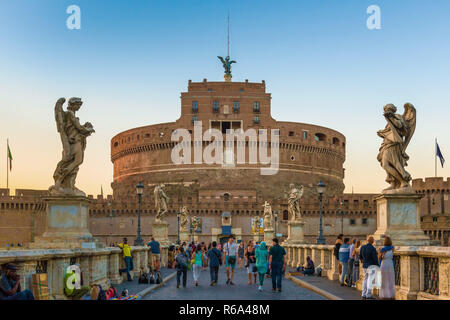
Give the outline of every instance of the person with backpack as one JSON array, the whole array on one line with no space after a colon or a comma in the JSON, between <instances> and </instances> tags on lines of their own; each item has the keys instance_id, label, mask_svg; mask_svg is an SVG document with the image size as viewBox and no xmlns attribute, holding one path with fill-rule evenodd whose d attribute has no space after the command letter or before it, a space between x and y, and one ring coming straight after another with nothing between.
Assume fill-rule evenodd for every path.
<instances>
[{"instance_id":1,"label":"person with backpack","mask_svg":"<svg viewBox=\"0 0 450 320\"><path fill-rule=\"evenodd\" d=\"M341 244L342 246L343 240L343 234L339 234L336 240L333 252L334 257L335 255L336 261L339 269L339 273L340 275L342 271L342 267L340 263L339 262L339 251Z\"/></svg>"},{"instance_id":2,"label":"person with backpack","mask_svg":"<svg viewBox=\"0 0 450 320\"><path fill-rule=\"evenodd\" d=\"M348 264L350 257L350 247L349 243L350 239L345 237L344 242L340 247L339 252L339 261L342 267L341 283L341 287L342 286L346 285L345 284L346 279L348 284L349 279L348 270Z\"/></svg>"},{"instance_id":3,"label":"person with backpack","mask_svg":"<svg viewBox=\"0 0 450 320\"><path fill-rule=\"evenodd\" d=\"M217 248L217 242L213 240L212 244L212 248L208 251L207 256L207 264L209 265L210 269L210 273L211 281L210 285L213 286L218 283L218 274L220 265L222 265L222 254Z\"/></svg>"},{"instance_id":4,"label":"person with backpack","mask_svg":"<svg viewBox=\"0 0 450 320\"><path fill-rule=\"evenodd\" d=\"M181 245L178 250L178 253L175 259L176 264L177 276L177 288L180 288L181 276L183 277L183 288L186 288L187 281L187 277L188 261L189 258L184 249Z\"/></svg>"}]
</instances>

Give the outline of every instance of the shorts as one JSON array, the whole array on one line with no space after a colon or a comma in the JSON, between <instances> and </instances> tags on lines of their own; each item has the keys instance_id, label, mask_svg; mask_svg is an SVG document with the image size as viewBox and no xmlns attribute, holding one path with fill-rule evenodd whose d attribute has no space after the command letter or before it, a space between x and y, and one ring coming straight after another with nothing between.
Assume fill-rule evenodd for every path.
<instances>
[{"instance_id":1,"label":"shorts","mask_svg":"<svg viewBox=\"0 0 450 320\"><path fill-rule=\"evenodd\" d=\"M255 273L253 270L253 269L256 265L256 263L249 263L248 267L247 268L248 274L257 274L257 270Z\"/></svg>"},{"instance_id":2,"label":"shorts","mask_svg":"<svg viewBox=\"0 0 450 320\"><path fill-rule=\"evenodd\" d=\"M151 263L153 264L160 260L160 254L155 254L151 253Z\"/></svg>"},{"instance_id":3,"label":"shorts","mask_svg":"<svg viewBox=\"0 0 450 320\"><path fill-rule=\"evenodd\" d=\"M235 269L236 263L236 256L227 256L226 259L226 267L232 267L230 268ZM230 264L229 261L228 261L230 257L233 257L235 261L234 262L233 264Z\"/></svg>"}]
</instances>

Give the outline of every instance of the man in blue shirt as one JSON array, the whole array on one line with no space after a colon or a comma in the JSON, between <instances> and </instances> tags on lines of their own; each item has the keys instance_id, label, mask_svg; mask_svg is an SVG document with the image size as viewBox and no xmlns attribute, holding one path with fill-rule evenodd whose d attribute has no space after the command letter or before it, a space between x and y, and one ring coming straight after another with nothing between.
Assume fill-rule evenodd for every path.
<instances>
[{"instance_id":1,"label":"man in blue shirt","mask_svg":"<svg viewBox=\"0 0 450 320\"><path fill-rule=\"evenodd\" d=\"M341 287L345 285L345 279L347 278L348 281L348 263L350 256L350 247L349 243L350 239L345 237L344 242L340 247L339 250L339 261L342 267L341 283Z\"/></svg>"},{"instance_id":2,"label":"man in blue shirt","mask_svg":"<svg viewBox=\"0 0 450 320\"><path fill-rule=\"evenodd\" d=\"M28 288L22 292L20 282L20 276L17 272L17 266L10 264L6 266L6 271L0 279L0 300L34 300L33 294Z\"/></svg>"},{"instance_id":3,"label":"man in blue shirt","mask_svg":"<svg viewBox=\"0 0 450 320\"><path fill-rule=\"evenodd\" d=\"M158 241L154 241L156 240L152 237L150 242L148 243L148 247L150 247L151 253L151 265L153 269L154 270L158 272L159 272L160 268L160 245Z\"/></svg>"},{"instance_id":4,"label":"man in blue shirt","mask_svg":"<svg viewBox=\"0 0 450 320\"><path fill-rule=\"evenodd\" d=\"M217 242L213 240L212 244L212 248L208 251L207 256L207 263L210 267L211 284L209 285L214 286L218 281L218 276L219 266L221 265L222 261L222 254L217 248Z\"/></svg>"},{"instance_id":5,"label":"man in blue shirt","mask_svg":"<svg viewBox=\"0 0 450 320\"><path fill-rule=\"evenodd\" d=\"M373 245L374 241L374 237L370 236L367 244L361 247L360 254L360 259L362 260L363 264L364 278L362 292L362 300L369 299L373 299L372 292L372 285L369 281L369 276L370 276L368 268L373 265L378 266L378 257L376 249Z\"/></svg>"}]
</instances>

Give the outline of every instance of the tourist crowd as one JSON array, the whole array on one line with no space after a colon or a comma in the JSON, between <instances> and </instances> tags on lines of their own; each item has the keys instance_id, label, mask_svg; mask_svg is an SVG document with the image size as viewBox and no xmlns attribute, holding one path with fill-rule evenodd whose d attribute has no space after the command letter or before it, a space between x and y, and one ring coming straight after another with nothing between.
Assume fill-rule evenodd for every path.
<instances>
[{"instance_id":1,"label":"tourist crowd","mask_svg":"<svg viewBox=\"0 0 450 320\"><path fill-rule=\"evenodd\" d=\"M374 286L374 282L379 282L379 297L382 299L395 299L395 286L394 255L394 249L390 237L385 236L383 246L377 250L374 246L374 239L371 235L363 246L360 240L356 239L344 238L344 234L340 234L336 240L334 248L334 255L339 265L340 282L341 286L355 287L356 282L360 276L360 263L362 263L363 274L362 299L374 299L372 292ZM375 281L378 276L381 281Z\"/></svg>"},{"instance_id":2,"label":"tourist crowd","mask_svg":"<svg viewBox=\"0 0 450 320\"><path fill-rule=\"evenodd\" d=\"M204 243L183 243L175 249L176 251L175 258L173 263L177 271L177 289L181 286L186 287L188 270L192 270L194 286L198 286L202 270L209 268L210 274L210 285L215 286L219 280L219 268L224 265L226 270L226 284L233 286L234 275L236 267L247 269L248 277L248 284L258 284L258 290L262 292L265 277L270 277L272 281L272 292L282 292L282 276L285 271L286 266L285 259L286 252L284 248L280 246L277 238L273 238L270 249L264 241L255 244L250 240L245 246L244 243L236 244L235 237L231 236L223 245L214 241L208 245Z\"/></svg>"}]
</instances>

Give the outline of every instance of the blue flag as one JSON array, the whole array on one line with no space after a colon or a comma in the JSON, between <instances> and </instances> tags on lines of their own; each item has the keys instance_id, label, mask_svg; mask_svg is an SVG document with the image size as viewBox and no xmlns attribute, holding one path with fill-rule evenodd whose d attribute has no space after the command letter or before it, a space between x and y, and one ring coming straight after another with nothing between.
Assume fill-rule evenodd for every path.
<instances>
[{"instance_id":1,"label":"blue flag","mask_svg":"<svg viewBox=\"0 0 450 320\"><path fill-rule=\"evenodd\" d=\"M443 156L439 147L438 143L436 141L436 156L439 157L441 164L442 168L444 166L445 160Z\"/></svg>"}]
</instances>

